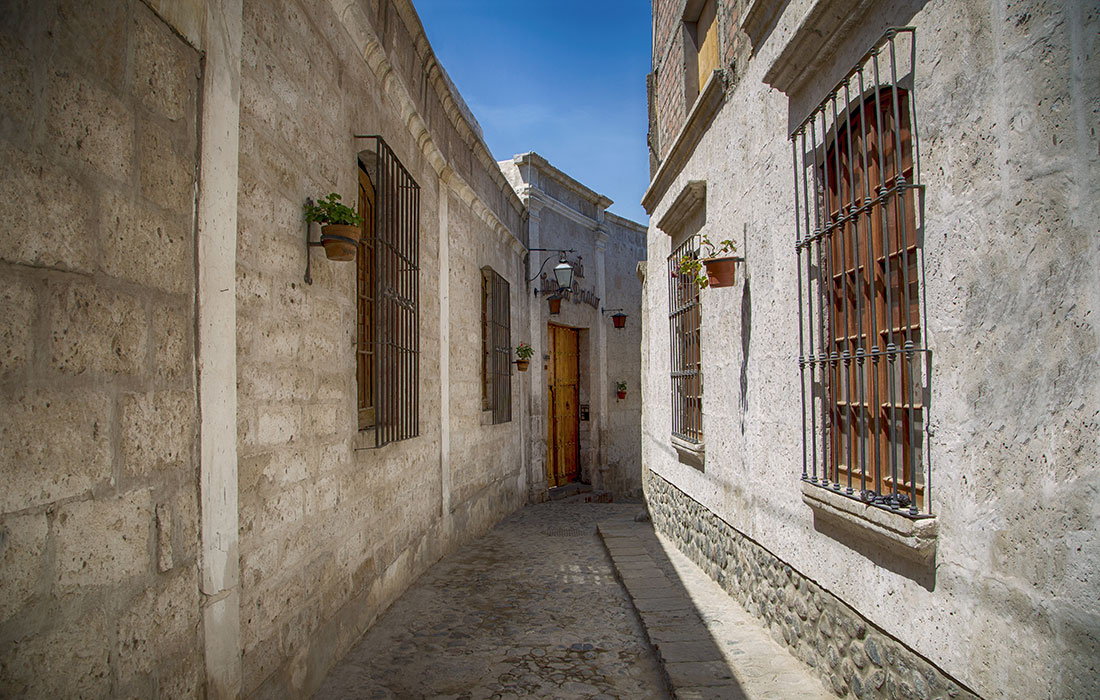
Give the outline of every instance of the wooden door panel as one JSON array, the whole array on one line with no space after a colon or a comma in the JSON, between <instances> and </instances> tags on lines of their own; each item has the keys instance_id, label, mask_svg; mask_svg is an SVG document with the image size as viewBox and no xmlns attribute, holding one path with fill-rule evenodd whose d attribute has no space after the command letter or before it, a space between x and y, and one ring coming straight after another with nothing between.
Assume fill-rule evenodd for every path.
<instances>
[{"instance_id":1,"label":"wooden door panel","mask_svg":"<svg viewBox=\"0 0 1100 700\"><path fill-rule=\"evenodd\" d=\"M579 473L579 396L578 375L579 353L578 334L576 330L550 324L548 331L550 354L550 370L548 378L548 440L547 473L549 485L554 487L577 480Z\"/></svg>"}]
</instances>

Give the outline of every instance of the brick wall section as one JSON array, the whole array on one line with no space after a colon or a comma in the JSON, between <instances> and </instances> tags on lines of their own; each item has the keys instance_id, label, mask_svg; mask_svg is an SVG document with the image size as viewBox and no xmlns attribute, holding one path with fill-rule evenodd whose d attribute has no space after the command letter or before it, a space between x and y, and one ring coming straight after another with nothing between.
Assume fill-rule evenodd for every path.
<instances>
[{"instance_id":1,"label":"brick wall section","mask_svg":"<svg viewBox=\"0 0 1100 700\"><path fill-rule=\"evenodd\" d=\"M655 100L657 138L653 138L654 125L650 127L650 146L656 143L658 151L655 155L659 161L666 157L675 137L683 126L692 105L687 100L684 74L686 61L693 60L694 49L689 46L690 40L681 29L686 0L654 0L653 6L655 33L653 45L653 71L655 75L655 93L650 93L651 109ZM730 90L750 57L751 47L747 36L740 29L741 22L749 4L748 0L717 0L717 20L719 24L719 66L728 72ZM700 83L706 79L700 75Z\"/></svg>"},{"instance_id":2,"label":"brick wall section","mask_svg":"<svg viewBox=\"0 0 1100 700\"><path fill-rule=\"evenodd\" d=\"M892 700L899 698L920 698L924 700L975 700L979 698L926 659L883 632L840 599L775 556L656 473L643 468L644 487L654 526L770 630L773 638L817 672L825 686L841 698Z\"/></svg>"},{"instance_id":3,"label":"brick wall section","mask_svg":"<svg viewBox=\"0 0 1100 700\"><path fill-rule=\"evenodd\" d=\"M241 621L245 696L310 695L329 668L413 579L457 544L484 531L521 503L519 421L497 426L481 425L479 374L481 346L463 335L480 321L480 266L490 265L510 281L517 304L524 296L520 257L462 200L443 187L397 97L403 90L451 169L460 174L482 203L517 234L523 234L518 201L490 159L490 170L452 123L426 74L423 47L416 46L398 2L393 0L349 9L375 33L393 71L379 78L355 41L328 5L285 0L245 0L242 67L239 226L237 254ZM354 264L327 261L318 249L313 254L311 286L302 282L306 262L302 202L336 191L348 202L356 192L358 143L352 134L381 134L420 186L419 437L373 450L373 433L357 431L354 331L356 327ZM475 270L450 289L451 481L441 476L440 210L448 211L449 270ZM513 307L513 326L522 326L522 310ZM520 416L519 389L514 386L515 416Z\"/></svg>"},{"instance_id":4,"label":"brick wall section","mask_svg":"<svg viewBox=\"0 0 1100 700\"><path fill-rule=\"evenodd\" d=\"M196 166L199 57L141 3L130 0L72 1L6 6L0 26L0 71L5 87L0 96L0 156L3 160L0 250L0 562L0 697L199 697L203 681L197 571L197 433L194 370L194 175Z\"/></svg>"}]
</instances>

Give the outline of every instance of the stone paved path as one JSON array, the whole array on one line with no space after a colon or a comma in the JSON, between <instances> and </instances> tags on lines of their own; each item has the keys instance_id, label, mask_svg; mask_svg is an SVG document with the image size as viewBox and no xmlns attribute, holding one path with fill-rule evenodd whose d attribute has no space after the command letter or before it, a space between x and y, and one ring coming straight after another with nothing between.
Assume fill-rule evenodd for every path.
<instances>
[{"instance_id":1,"label":"stone paved path","mask_svg":"<svg viewBox=\"0 0 1100 700\"><path fill-rule=\"evenodd\" d=\"M364 637L329 674L315 699L478 700L530 697L535 698L649 700L669 698L660 666L646 639L626 593L616 579L596 531L596 522L609 519L630 521L642 507L638 505L557 502L522 508L487 534L431 567L372 627Z\"/></svg>"}]
</instances>

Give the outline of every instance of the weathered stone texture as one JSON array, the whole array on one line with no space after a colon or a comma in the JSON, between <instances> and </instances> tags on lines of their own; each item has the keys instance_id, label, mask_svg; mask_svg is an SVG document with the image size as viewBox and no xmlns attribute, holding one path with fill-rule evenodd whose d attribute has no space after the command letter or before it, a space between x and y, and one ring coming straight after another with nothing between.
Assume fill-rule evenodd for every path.
<instances>
[{"instance_id":1,"label":"weathered stone texture","mask_svg":"<svg viewBox=\"0 0 1100 700\"><path fill-rule=\"evenodd\" d=\"M94 269L96 242L90 224L90 212L94 212L92 195L84 184L71 176L65 167L42 162L35 152L30 153L0 142L0 156L7 165L0 174L0 186L7 194L0 203L0 216L8 228L4 236L0 238L0 258L10 262L88 272Z\"/></svg>"},{"instance_id":2,"label":"weathered stone texture","mask_svg":"<svg viewBox=\"0 0 1100 700\"><path fill-rule=\"evenodd\" d=\"M466 425L480 413L480 388L455 393L446 411L441 402L441 363L457 375L480 367L480 344L441 341L441 284L450 284L440 269L440 199L449 196L448 224L461 245L450 253L451 267L493 266L510 275L516 297L513 319L523 318L519 256L508 240L523 233L518 200L502 198L502 179L481 143L463 139L441 103L441 93L424 83L426 54L414 44L404 3L351 7L341 16L291 0L243 3L237 261L238 456L243 686L245 695L310 694L324 673L373 619L420 573L464 538L482 532L521 503L519 421L500 426ZM335 191L354 202L357 151L365 146L349 134L380 133L421 187L419 242L419 437L375 449L373 432L357 431L355 356L355 265L327 261L321 249L311 250L311 285L302 282L306 264L302 202ZM472 328L481 314L478 295L460 285L449 287L450 314ZM512 231L497 231L486 222L494 216ZM440 426L449 419L450 442L444 443ZM452 183L439 180L445 164ZM475 447L482 456L467 459Z\"/></svg>"},{"instance_id":3,"label":"weathered stone texture","mask_svg":"<svg viewBox=\"0 0 1100 700\"><path fill-rule=\"evenodd\" d=\"M5 162L0 213L6 232L0 240L0 378L4 382L0 411L0 557L0 696L21 697L196 697L204 674L196 636L200 615L197 582L197 470L194 377L194 185L200 57L139 1L8 3L0 13L0 73L12 81L0 127L0 157ZM132 83L153 70L156 84L140 91Z\"/></svg>"},{"instance_id":4,"label":"weathered stone texture","mask_svg":"<svg viewBox=\"0 0 1100 700\"><path fill-rule=\"evenodd\" d=\"M5 594L0 600L0 622L7 620L30 600L42 582L47 533L47 519L45 514L27 515L6 515L0 518L0 588Z\"/></svg>"},{"instance_id":5,"label":"weathered stone texture","mask_svg":"<svg viewBox=\"0 0 1100 700\"><path fill-rule=\"evenodd\" d=\"M87 390L78 392L26 391L5 393L3 397L4 408L0 412L0 467L5 487L0 493L0 512L9 513L85 494L93 488L106 485L112 474L110 445L111 411L109 396L101 392Z\"/></svg>"},{"instance_id":6,"label":"weathered stone texture","mask_svg":"<svg viewBox=\"0 0 1100 700\"><path fill-rule=\"evenodd\" d=\"M979 698L923 657L906 648L832 594L745 536L670 482L646 469L644 475L647 502L656 529L670 538L692 560L771 630L773 637L819 673L824 684L840 697L892 700L896 698L920 698L924 700L971 699Z\"/></svg>"},{"instance_id":7,"label":"weathered stone texture","mask_svg":"<svg viewBox=\"0 0 1100 700\"><path fill-rule=\"evenodd\" d=\"M667 437L670 427L666 260L674 241L651 226L646 291L644 461L647 466L738 531L825 588L882 630L985 697L1092 697L1100 686L1093 658L1099 609L1093 592L1100 551L1096 514L1098 431L1095 310L1100 302L1100 251L1096 231L1100 154L1093 130L1100 87L1095 68L1098 11L1088 4L1015 3L1008 7L980 0L906 8L879 3L840 30L832 46L811 41L804 55L787 57L802 76L787 95L764 80L815 3L802 0L784 5L750 57L737 61L737 80L696 146L651 212L658 222L689 180L707 181L705 233L729 232L746 258L744 278L731 290L705 290L702 305L702 370L705 380L706 461L702 472L678 461ZM932 511L940 523L934 566L912 566L896 551L873 546L864 535L831 527L801 502L798 479L802 466L798 371L798 284L789 132L890 25L916 26L915 93L922 185L924 333L934 357L928 395ZM805 638L807 622L796 615L790 624L779 620L775 632L807 660L829 672L829 683L852 695L869 686L902 695L923 693L912 673L863 674L889 661L889 645L863 650ZM860 678L858 688L844 667L847 660Z\"/></svg>"}]
</instances>

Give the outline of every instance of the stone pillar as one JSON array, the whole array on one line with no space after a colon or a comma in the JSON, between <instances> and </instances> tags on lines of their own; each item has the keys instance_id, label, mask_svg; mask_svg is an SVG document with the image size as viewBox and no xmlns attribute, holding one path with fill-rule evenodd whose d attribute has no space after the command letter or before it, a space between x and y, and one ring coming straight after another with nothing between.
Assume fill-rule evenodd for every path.
<instances>
[{"instance_id":1,"label":"stone pillar","mask_svg":"<svg viewBox=\"0 0 1100 700\"><path fill-rule=\"evenodd\" d=\"M205 57L202 91L201 135L197 227L198 273L197 311L198 325L198 384L201 421L200 432L201 588L203 596L203 625L207 698L239 698L242 686L239 610L239 585L236 362L236 255L242 0L208 0L203 41Z\"/></svg>"},{"instance_id":2,"label":"stone pillar","mask_svg":"<svg viewBox=\"0 0 1100 700\"><path fill-rule=\"evenodd\" d=\"M440 342L440 417L441 423L440 446L441 502L441 517L446 519L451 511L450 428L449 395L449 234L449 203L450 189L445 178L441 177L438 182L439 234L439 274Z\"/></svg>"},{"instance_id":3,"label":"stone pillar","mask_svg":"<svg viewBox=\"0 0 1100 700\"><path fill-rule=\"evenodd\" d=\"M546 416L547 412L545 379L543 355L548 351L544 342L546 327L542 311L545 303L543 295L534 295L525 285L524 289L529 307L530 344L534 350L529 375L530 392L528 404L528 417L529 433L528 448L530 452L528 501L538 502L544 499L548 488L546 473ZM526 199L529 218L528 228L530 249L540 247L540 217L542 203L529 195ZM539 254L530 254L524 279L533 276L538 269ZM537 290L540 282L536 278L532 283Z\"/></svg>"},{"instance_id":4,"label":"stone pillar","mask_svg":"<svg viewBox=\"0 0 1100 700\"><path fill-rule=\"evenodd\" d=\"M596 470L593 487L604 489L610 488L607 482L608 458L604 438L608 430L610 402L609 398L611 389L609 385L611 379L608 375L607 319L602 312L603 305L606 301L607 290L605 257L609 234L604 223L604 212L602 208L597 211L598 222L595 237L597 293L601 306L597 310L594 337L597 350L596 384L592 393L597 418L596 429L592 436Z\"/></svg>"}]
</instances>

